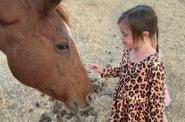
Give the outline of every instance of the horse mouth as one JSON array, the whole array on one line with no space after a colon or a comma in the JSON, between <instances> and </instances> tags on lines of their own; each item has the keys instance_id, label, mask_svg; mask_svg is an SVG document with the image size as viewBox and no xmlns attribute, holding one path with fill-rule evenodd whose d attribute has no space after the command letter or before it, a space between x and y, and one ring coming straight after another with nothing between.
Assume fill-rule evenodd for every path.
<instances>
[{"instance_id":1,"label":"horse mouth","mask_svg":"<svg viewBox=\"0 0 185 122\"><path fill-rule=\"evenodd\" d=\"M69 104L65 104L66 109L73 113L74 112L75 113L80 112L81 107L80 109L80 103L76 101L74 102L73 102Z\"/></svg>"},{"instance_id":2,"label":"horse mouth","mask_svg":"<svg viewBox=\"0 0 185 122\"><path fill-rule=\"evenodd\" d=\"M85 111L90 108L91 108L91 104L94 102L95 96L94 94L90 94L92 95L87 95L84 102L82 103L78 102L80 101L75 101L68 104L65 104L66 108L71 112L76 112L74 113L78 112Z\"/></svg>"}]
</instances>

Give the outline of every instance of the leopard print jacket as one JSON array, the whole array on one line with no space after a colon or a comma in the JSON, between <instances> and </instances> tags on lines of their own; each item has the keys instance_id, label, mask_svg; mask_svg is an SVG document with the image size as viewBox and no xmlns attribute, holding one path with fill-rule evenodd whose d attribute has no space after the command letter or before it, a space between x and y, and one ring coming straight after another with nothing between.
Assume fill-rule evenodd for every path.
<instances>
[{"instance_id":1,"label":"leopard print jacket","mask_svg":"<svg viewBox=\"0 0 185 122\"><path fill-rule=\"evenodd\" d=\"M157 53L151 55L141 61L137 63L134 63L130 61L129 56L131 50L129 49L124 49L123 54L122 60L119 67L113 67L105 68L102 77L120 77L119 81L115 90L115 92L113 96L113 104L110 121L113 122L161 122L163 121L164 111L164 106L165 86L164 67L162 62L161 62Z\"/></svg>"}]
</instances>

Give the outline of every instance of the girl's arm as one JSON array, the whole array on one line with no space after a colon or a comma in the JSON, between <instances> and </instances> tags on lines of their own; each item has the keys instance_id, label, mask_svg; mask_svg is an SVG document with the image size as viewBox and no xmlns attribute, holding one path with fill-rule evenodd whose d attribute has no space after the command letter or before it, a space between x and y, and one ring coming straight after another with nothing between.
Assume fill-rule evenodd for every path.
<instances>
[{"instance_id":1,"label":"girl's arm","mask_svg":"<svg viewBox=\"0 0 185 122\"><path fill-rule=\"evenodd\" d=\"M91 64L90 67L97 72L101 74L101 76L106 78L109 77L119 77L121 73L121 69L123 64L124 64L125 57L127 53L128 49L124 49L123 52L122 59L120 63L120 66L112 68L111 66L107 67L108 68L104 68L100 66L99 66L96 64Z\"/></svg>"},{"instance_id":2,"label":"girl's arm","mask_svg":"<svg viewBox=\"0 0 185 122\"><path fill-rule=\"evenodd\" d=\"M110 65L108 68L104 68L96 64L92 64L90 65L92 69L101 74L101 77L107 77L105 78L110 77L116 77L120 76L121 67L120 69L120 67L115 67L113 69Z\"/></svg>"},{"instance_id":3,"label":"girl's arm","mask_svg":"<svg viewBox=\"0 0 185 122\"><path fill-rule=\"evenodd\" d=\"M165 81L164 74L164 67L162 63L161 64L157 64L157 66L153 66L151 69L151 87L149 101L150 108L151 122L156 122L165 121L167 120L165 115L164 112L165 105L164 101L165 93L165 84L164 79Z\"/></svg>"},{"instance_id":4,"label":"girl's arm","mask_svg":"<svg viewBox=\"0 0 185 122\"><path fill-rule=\"evenodd\" d=\"M120 75L121 70L121 66L112 68L111 66L108 67L103 69L103 73L101 73L101 77L107 78L110 77L119 77Z\"/></svg>"}]
</instances>

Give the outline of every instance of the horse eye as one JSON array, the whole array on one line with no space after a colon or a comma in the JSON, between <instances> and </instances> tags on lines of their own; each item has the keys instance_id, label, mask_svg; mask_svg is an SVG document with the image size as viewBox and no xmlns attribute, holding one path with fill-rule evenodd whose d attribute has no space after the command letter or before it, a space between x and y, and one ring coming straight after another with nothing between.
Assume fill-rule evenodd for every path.
<instances>
[{"instance_id":1,"label":"horse eye","mask_svg":"<svg viewBox=\"0 0 185 122\"><path fill-rule=\"evenodd\" d=\"M67 51L69 48L68 43L59 43L61 44L57 44L56 47L58 51L63 52Z\"/></svg>"},{"instance_id":2,"label":"horse eye","mask_svg":"<svg viewBox=\"0 0 185 122\"><path fill-rule=\"evenodd\" d=\"M5 26L5 27L8 26L16 24L20 21L18 20L14 20L9 22L5 21L4 20L0 18L0 25Z\"/></svg>"}]
</instances>

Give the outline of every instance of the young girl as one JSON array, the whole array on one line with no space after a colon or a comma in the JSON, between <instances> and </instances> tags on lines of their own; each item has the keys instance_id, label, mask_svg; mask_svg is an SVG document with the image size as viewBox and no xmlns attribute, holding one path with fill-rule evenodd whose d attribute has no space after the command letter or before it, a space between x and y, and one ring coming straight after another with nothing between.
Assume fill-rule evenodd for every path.
<instances>
[{"instance_id":1,"label":"young girl","mask_svg":"<svg viewBox=\"0 0 185 122\"><path fill-rule=\"evenodd\" d=\"M123 51L123 55L122 60L119 67L115 67L103 68L95 64L91 64L91 68L101 74L102 77L121 77L117 85L113 98L113 104L110 121L113 122L162 122L167 121L164 112L165 104L164 100L165 96L165 80L164 67L159 57L158 40L158 19L154 10L150 6L144 5L139 5L126 11L120 17L117 22L121 33L121 38L122 42L125 47ZM167 89L166 92L168 94Z\"/></svg>"}]
</instances>

